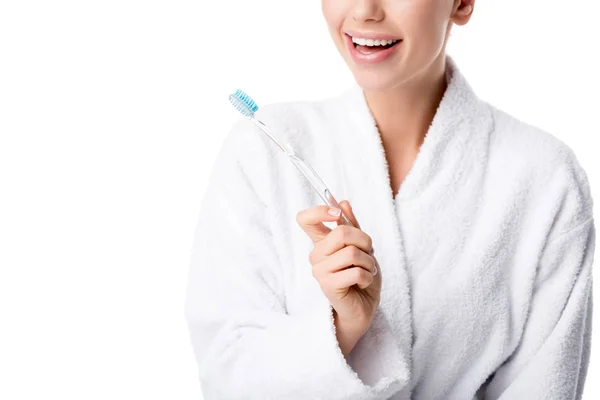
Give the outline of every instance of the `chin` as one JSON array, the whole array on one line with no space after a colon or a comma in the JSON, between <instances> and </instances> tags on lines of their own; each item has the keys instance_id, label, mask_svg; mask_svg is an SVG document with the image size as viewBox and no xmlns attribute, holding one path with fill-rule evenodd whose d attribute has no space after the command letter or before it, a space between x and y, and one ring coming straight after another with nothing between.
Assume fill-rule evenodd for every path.
<instances>
[{"instance_id":1,"label":"chin","mask_svg":"<svg viewBox=\"0 0 600 400\"><path fill-rule=\"evenodd\" d=\"M397 77L390 75L392 74L382 74L380 70L379 72L371 71L362 71L353 71L353 75L355 79L357 84L365 91L374 92L383 92L388 90L394 87L397 80Z\"/></svg>"}]
</instances>

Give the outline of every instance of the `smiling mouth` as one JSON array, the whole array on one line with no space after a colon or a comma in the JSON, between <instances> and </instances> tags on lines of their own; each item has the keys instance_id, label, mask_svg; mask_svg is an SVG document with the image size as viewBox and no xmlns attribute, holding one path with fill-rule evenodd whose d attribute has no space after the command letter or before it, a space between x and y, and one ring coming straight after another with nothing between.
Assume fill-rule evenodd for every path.
<instances>
[{"instance_id":1,"label":"smiling mouth","mask_svg":"<svg viewBox=\"0 0 600 400\"><path fill-rule=\"evenodd\" d=\"M357 51L367 54L371 54L380 51L392 48L403 41L402 39L397 40L393 43L384 45L378 45L374 46L362 45L356 43L352 40L352 36L346 34L352 45Z\"/></svg>"},{"instance_id":2,"label":"smiling mouth","mask_svg":"<svg viewBox=\"0 0 600 400\"><path fill-rule=\"evenodd\" d=\"M403 41L399 40L389 45L382 45L374 46L362 45L352 42L351 43L354 47L352 51L363 56L369 57L373 57L376 55L387 55L391 54L391 52L395 51L395 47ZM374 60L373 58L370 59ZM383 58L380 59L383 60Z\"/></svg>"}]
</instances>

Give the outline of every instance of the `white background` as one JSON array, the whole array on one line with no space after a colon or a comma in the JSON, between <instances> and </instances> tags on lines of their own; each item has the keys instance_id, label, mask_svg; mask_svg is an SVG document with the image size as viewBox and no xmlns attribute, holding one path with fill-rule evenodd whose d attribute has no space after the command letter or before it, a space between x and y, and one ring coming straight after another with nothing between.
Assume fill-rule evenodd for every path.
<instances>
[{"instance_id":1,"label":"white background","mask_svg":"<svg viewBox=\"0 0 600 400\"><path fill-rule=\"evenodd\" d=\"M218 148L237 116L226 96L239 87L253 96L260 105L278 101L319 99L339 92L350 84L353 78L331 41L317 0L191 1L172 0L34 1L1 1L0 7L0 399L200 399L201 395L183 311L186 278L193 231L207 179ZM572 147L588 174L594 197L600 202L600 171L598 159L600 72L597 18L600 8L595 0L572 2L541 0L514 2L478 0L472 20L464 28L455 25L448 50L479 96L517 117L551 132ZM595 311L593 352L584 399L599 399L600 347L600 315ZM595 279L595 294L600 295L600 279Z\"/></svg>"}]
</instances>

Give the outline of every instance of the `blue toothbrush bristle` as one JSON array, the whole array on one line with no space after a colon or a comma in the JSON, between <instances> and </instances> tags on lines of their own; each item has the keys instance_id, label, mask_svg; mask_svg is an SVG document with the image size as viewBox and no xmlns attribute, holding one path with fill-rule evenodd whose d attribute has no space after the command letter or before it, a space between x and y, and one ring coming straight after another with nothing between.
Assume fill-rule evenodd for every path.
<instances>
[{"instance_id":1,"label":"blue toothbrush bristle","mask_svg":"<svg viewBox=\"0 0 600 400\"><path fill-rule=\"evenodd\" d=\"M229 100L234 107L241 113L246 116L253 116L258 109L257 105L253 99L240 89L237 89L233 94L229 95Z\"/></svg>"}]
</instances>

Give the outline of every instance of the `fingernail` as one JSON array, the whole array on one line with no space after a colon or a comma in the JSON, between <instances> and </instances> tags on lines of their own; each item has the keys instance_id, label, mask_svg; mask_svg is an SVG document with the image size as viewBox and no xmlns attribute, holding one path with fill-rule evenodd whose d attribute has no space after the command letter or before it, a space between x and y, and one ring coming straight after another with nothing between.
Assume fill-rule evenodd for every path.
<instances>
[{"instance_id":1,"label":"fingernail","mask_svg":"<svg viewBox=\"0 0 600 400\"><path fill-rule=\"evenodd\" d=\"M339 216L341 212L341 209L334 207L330 207L328 211L329 214L333 216Z\"/></svg>"},{"instance_id":2,"label":"fingernail","mask_svg":"<svg viewBox=\"0 0 600 400\"><path fill-rule=\"evenodd\" d=\"M374 267L373 276L377 275L378 271L377 267L375 265Z\"/></svg>"}]
</instances>

